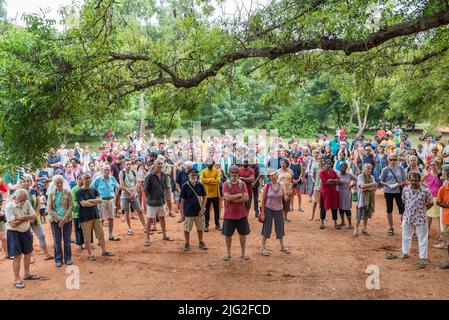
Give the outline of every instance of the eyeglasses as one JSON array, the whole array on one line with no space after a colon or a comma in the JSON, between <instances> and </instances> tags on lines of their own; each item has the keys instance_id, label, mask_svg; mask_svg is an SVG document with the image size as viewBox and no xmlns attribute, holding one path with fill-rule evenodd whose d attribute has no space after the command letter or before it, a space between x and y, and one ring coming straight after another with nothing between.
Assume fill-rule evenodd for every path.
<instances>
[{"instance_id":1,"label":"eyeglasses","mask_svg":"<svg viewBox=\"0 0 449 320\"><path fill-rule=\"evenodd\" d=\"M397 161L397 159L388 159L391 161Z\"/></svg>"}]
</instances>

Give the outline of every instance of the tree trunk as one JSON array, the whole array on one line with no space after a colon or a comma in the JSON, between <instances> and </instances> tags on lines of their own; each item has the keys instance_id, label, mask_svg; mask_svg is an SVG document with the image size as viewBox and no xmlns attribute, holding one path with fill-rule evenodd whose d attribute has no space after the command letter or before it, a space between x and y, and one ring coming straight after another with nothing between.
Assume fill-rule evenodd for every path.
<instances>
[{"instance_id":1,"label":"tree trunk","mask_svg":"<svg viewBox=\"0 0 449 320\"><path fill-rule=\"evenodd\" d=\"M140 127L139 131L142 133L145 133L145 104L144 97L143 94L140 98L139 104L141 111L140 109L141 114L140 121Z\"/></svg>"}]
</instances>

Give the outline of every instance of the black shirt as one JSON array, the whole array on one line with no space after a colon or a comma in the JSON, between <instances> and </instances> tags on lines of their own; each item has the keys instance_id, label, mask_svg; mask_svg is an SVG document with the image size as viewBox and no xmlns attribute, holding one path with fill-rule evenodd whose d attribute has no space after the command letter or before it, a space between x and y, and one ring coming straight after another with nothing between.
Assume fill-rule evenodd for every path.
<instances>
[{"instance_id":1,"label":"black shirt","mask_svg":"<svg viewBox=\"0 0 449 320\"><path fill-rule=\"evenodd\" d=\"M95 199L100 196L98 191L94 188L90 188L86 189L82 188L78 190L76 194L77 202L79 205L79 223L97 219L100 219L99 212L97 206L89 207L84 207L81 205L81 201Z\"/></svg>"},{"instance_id":2,"label":"black shirt","mask_svg":"<svg viewBox=\"0 0 449 320\"><path fill-rule=\"evenodd\" d=\"M154 172L150 172L145 178L144 186L144 190L147 194L147 205L154 207L161 206L165 204L165 199L166 179L166 175L161 171L161 180Z\"/></svg>"},{"instance_id":3,"label":"black shirt","mask_svg":"<svg viewBox=\"0 0 449 320\"><path fill-rule=\"evenodd\" d=\"M192 188L195 190L196 194L200 197L205 197L206 195L205 189L202 183L197 182L195 186L191 185L190 182L186 182L181 188L180 197L185 200L184 209L184 215L187 217L199 216L198 215L201 209L200 203Z\"/></svg>"}]
</instances>

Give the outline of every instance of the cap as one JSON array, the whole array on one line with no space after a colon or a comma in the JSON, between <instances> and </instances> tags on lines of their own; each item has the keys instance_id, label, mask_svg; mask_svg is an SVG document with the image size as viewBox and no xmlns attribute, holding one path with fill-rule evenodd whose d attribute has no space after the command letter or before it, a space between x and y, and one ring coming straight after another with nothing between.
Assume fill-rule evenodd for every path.
<instances>
[{"instance_id":1,"label":"cap","mask_svg":"<svg viewBox=\"0 0 449 320\"><path fill-rule=\"evenodd\" d=\"M143 161L143 157L139 156L138 157L137 156L135 160L138 161Z\"/></svg>"},{"instance_id":2,"label":"cap","mask_svg":"<svg viewBox=\"0 0 449 320\"><path fill-rule=\"evenodd\" d=\"M158 153L154 152L152 152L148 155L151 157L156 158L158 157Z\"/></svg>"},{"instance_id":3,"label":"cap","mask_svg":"<svg viewBox=\"0 0 449 320\"><path fill-rule=\"evenodd\" d=\"M194 173L198 174L198 170L194 169L189 169L187 172L188 175L192 174L190 173Z\"/></svg>"}]
</instances>

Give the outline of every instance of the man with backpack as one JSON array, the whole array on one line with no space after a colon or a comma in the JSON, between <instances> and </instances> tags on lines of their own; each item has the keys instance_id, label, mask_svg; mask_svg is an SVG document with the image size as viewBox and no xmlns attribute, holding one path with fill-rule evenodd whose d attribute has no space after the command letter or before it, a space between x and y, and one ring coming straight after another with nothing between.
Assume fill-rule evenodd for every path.
<instances>
[{"instance_id":1,"label":"man with backpack","mask_svg":"<svg viewBox=\"0 0 449 320\"><path fill-rule=\"evenodd\" d=\"M125 159L125 168L120 171L119 178L121 191L120 201L121 207L125 215L125 217L128 227L128 235L133 235L134 233L131 227L130 218L130 206L136 211L141 222L145 229L145 222L143 214L140 205L137 192L137 174L135 170L131 169L132 163L130 159Z\"/></svg>"},{"instance_id":2,"label":"man with backpack","mask_svg":"<svg viewBox=\"0 0 449 320\"><path fill-rule=\"evenodd\" d=\"M245 260L249 260L249 256L245 253L246 237L250 232L249 224L247 218L248 214L245 205L249 198L247 188L245 183L239 179L239 166L232 166L229 171L231 178L223 184L223 192L225 204L223 228L222 232L225 237L227 252L223 259L225 261L229 261L231 257L231 249L232 239L235 229L238 231L241 245L241 259Z\"/></svg>"},{"instance_id":3,"label":"man with backpack","mask_svg":"<svg viewBox=\"0 0 449 320\"><path fill-rule=\"evenodd\" d=\"M189 242L191 231L195 223L198 234L199 248L206 251L207 247L203 240L203 232L205 228L205 223L204 214L207 201L206 192L204 186L198 180L198 171L194 169L191 169L187 172L188 176L188 181L183 184L180 193L181 202L180 206L181 214L181 220L184 221L184 228L185 244L182 251L190 251L190 246Z\"/></svg>"}]
</instances>

